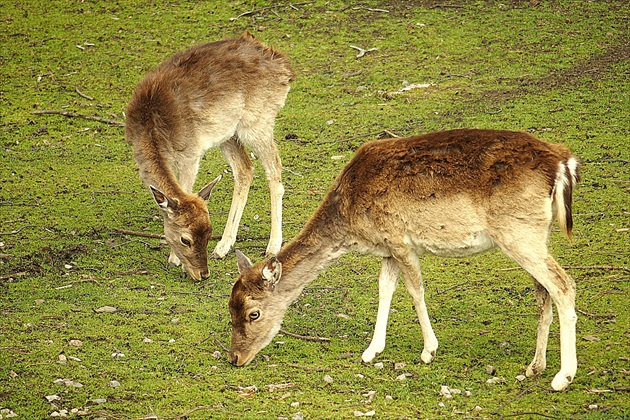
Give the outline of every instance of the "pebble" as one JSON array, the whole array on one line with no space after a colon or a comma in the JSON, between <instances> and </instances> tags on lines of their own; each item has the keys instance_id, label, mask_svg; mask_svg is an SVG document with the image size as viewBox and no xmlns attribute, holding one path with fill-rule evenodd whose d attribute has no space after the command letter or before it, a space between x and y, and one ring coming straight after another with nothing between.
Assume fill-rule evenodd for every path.
<instances>
[{"instance_id":1,"label":"pebble","mask_svg":"<svg viewBox=\"0 0 630 420\"><path fill-rule=\"evenodd\" d=\"M95 312L100 313L113 313L117 311L117 308L110 306L104 306L95 310Z\"/></svg>"},{"instance_id":2,"label":"pebble","mask_svg":"<svg viewBox=\"0 0 630 420\"><path fill-rule=\"evenodd\" d=\"M115 388L120 386L120 382L116 380L113 380L108 383L109 388L110 387Z\"/></svg>"},{"instance_id":3,"label":"pebble","mask_svg":"<svg viewBox=\"0 0 630 420\"><path fill-rule=\"evenodd\" d=\"M522 382L526 380L526 376L524 375L518 375L517 377L516 375L516 380L520 382Z\"/></svg>"},{"instance_id":4,"label":"pebble","mask_svg":"<svg viewBox=\"0 0 630 420\"><path fill-rule=\"evenodd\" d=\"M327 373L323 378L323 379L325 382L330 384L334 382L333 378L329 375Z\"/></svg>"},{"instance_id":5,"label":"pebble","mask_svg":"<svg viewBox=\"0 0 630 420\"><path fill-rule=\"evenodd\" d=\"M374 367L378 369L383 369L384 367L384 366L383 362L378 362L374 364Z\"/></svg>"},{"instance_id":6,"label":"pebble","mask_svg":"<svg viewBox=\"0 0 630 420\"><path fill-rule=\"evenodd\" d=\"M440 395L444 396L446 398L452 398L452 395L450 390L448 386L441 386L440 393Z\"/></svg>"},{"instance_id":7,"label":"pebble","mask_svg":"<svg viewBox=\"0 0 630 420\"><path fill-rule=\"evenodd\" d=\"M72 346L77 347L81 347L83 344L84 343L80 340L74 339L72 340L70 340L69 343Z\"/></svg>"},{"instance_id":8,"label":"pebble","mask_svg":"<svg viewBox=\"0 0 630 420\"><path fill-rule=\"evenodd\" d=\"M494 375L496 372L496 368L490 365L487 365L485 370L487 375Z\"/></svg>"}]
</instances>

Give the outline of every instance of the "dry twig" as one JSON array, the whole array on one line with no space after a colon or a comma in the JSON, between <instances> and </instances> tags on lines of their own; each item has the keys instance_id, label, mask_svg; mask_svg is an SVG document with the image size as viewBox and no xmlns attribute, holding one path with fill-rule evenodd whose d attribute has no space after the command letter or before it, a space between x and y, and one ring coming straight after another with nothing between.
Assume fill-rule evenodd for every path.
<instances>
[{"instance_id":1,"label":"dry twig","mask_svg":"<svg viewBox=\"0 0 630 420\"><path fill-rule=\"evenodd\" d=\"M263 11L268 10L272 10L285 5L274 3L270 6L263 7L242 13L236 16L229 19L231 21L235 21L242 17L254 15ZM306 2L293 3L286 5L296 10L297 10L296 6L310 4L315 2L313 1L304 1Z\"/></svg>"},{"instance_id":2,"label":"dry twig","mask_svg":"<svg viewBox=\"0 0 630 420\"><path fill-rule=\"evenodd\" d=\"M78 118L105 123L112 126L117 126L124 127L125 123L119 121L111 120L99 117L91 116L84 115L68 111L58 110L38 110L32 112L32 114L41 115L53 114L60 115L73 118Z\"/></svg>"},{"instance_id":3,"label":"dry twig","mask_svg":"<svg viewBox=\"0 0 630 420\"><path fill-rule=\"evenodd\" d=\"M287 331L281 328L279 332L285 335L307 341L316 342L330 342L330 338L321 337L313 336L306 336L293 333Z\"/></svg>"},{"instance_id":4,"label":"dry twig","mask_svg":"<svg viewBox=\"0 0 630 420\"><path fill-rule=\"evenodd\" d=\"M86 99L90 100L94 100L94 98L87 95L83 93L79 90L77 86L75 86L75 92L80 96Z\"/></svg>"},{"instance_id":5,"label":"dry twig","mask_svg":"<svg viewBox=\"0 0 630 420\"><path fill-rule=\"evenodd\" d=\"M133 231L124 229L116 228L114 230L119 233L127 235L137 236L151 238L160 239L164 239L165 235L164 234L160 234L145 232Z\"/></svg>"},{"instance_id":6,"label":"dry twig","mask_svg":"<svg viewBox=\"0 0 630 420\"><path fill-rule=\"evenodd\" d=\"M350 47L359 51L355 58L360 58L362 57L369 52L376 51L379 49L377 48L371 48L366 50L356 46L350 45Z\"/></svg>"}]
</instances>

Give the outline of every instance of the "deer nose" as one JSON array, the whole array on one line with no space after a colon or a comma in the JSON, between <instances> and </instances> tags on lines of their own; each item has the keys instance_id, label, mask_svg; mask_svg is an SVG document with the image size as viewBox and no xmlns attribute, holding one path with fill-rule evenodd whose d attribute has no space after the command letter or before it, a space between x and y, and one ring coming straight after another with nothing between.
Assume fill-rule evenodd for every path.
<instances>
[{"instance_id":1,"label":"deer nose","mask_svg":"<svg viewBox=\"0 0 630 420\"><path fill-rule=\"evenodd\" d=\"M200 275L202 279L206 279L210 277L210 274L208 270L207 269L200 271Z\"/></svg>"},{"instance_id":2,"label":"deer nose","mask_svg":"<svg viewBox=\"0 0 630 420\"><path fill-rule=\"evenodd\" d=\"M228 355L228 362L234 366L238 366L238 354L231 352L229 352Z\"/></svg>"}]
</instances>

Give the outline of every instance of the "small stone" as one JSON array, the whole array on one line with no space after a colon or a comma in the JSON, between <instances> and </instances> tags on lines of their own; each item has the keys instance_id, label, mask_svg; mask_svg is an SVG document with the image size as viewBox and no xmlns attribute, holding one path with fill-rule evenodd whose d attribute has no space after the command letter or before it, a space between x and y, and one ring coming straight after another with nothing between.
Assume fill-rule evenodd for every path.
<instances>
[{"instance_id":1,"label":"small stone","mask_svg":"<svg viewBox=\"0 0 630 420\"><path fill-rule=\"evenodd\" d=\"M117 311L117 308L110 306L104 306L95 310L95 312L100 313L113 313Z\"/></svg>"},{"instance_id":2,"label":"small stone","mask_svg":"<svg viewBox=\"0 0 630 420\"><path fill-rule=\"evenodd\" d=\"M298 412L293 415L292 420L302 420L304 419L304 415L300 412Z\"/></svg>"},{"instance_id":3,"label":"small stone","mask_svg":"<svg viewBox=\"0 0 630 420\"><path fill-rule=\"evenodd\" d=\"M453 388L455 389L450 389L452 395L457 395L462 394L462 391L459 389Z\"/></svg>"},{"instance_id":4,"label":"small stone","mask_svg":"<svg viewBox=\"0 0 630 420\"><path fill-rule=\"evenodd\" d=\"M61 400L61 399L62 398L57 395L49 395L45 397L48 402L51 402Z\"/></svg>"},{"instance_id":5,"label":"small stone","mask_svg":"<svg viewBox=\"0 0 630 420\"><path fill-rule=\"evenodd\" d=\"M296 408L300 406L300 402L299 402L295 401L297 402L292 402L290 405L291 407Z\"/></svg>"},{"instance_id":6,"label":"small stone","mask_svg":"<svg viewBox=\"0 0 630 420\"><path fill-rule=\"evenodd\" d=\"M495 366L487 365L485 369L486 373L486 374L490 375L494 375L496 372Z\"/></svg>"},{"instance_id":7,"label":"small stone","mask_svg":"<svg viewBox=\"0 0 630 420\"><path fill-rule=\"evenodd\" d=\"M62 353L58 355L58 359L57 362L61 364L66 364L67 362L67 356L66 358L65 354Z\"/></svg>"},{"instance_id":8,"label":"small stone","mask_svg":"<svg viewBox=\"0 0 630 420\"><path fill-rule=\"evenodd\" d=\"M452 398L452 395L450 390L448 386L441 386L440 393L440 395L445 397L448 398Z\"/></svg>"},{"instance_id":9,"label":"small stone","mask_svg":"<svg viewBox=\"0 0 630 420\"><path fill-rule=\"evenodd\" d=\"M176 324L178 324L180 322L180 318L176 317L171 319L171 323Z\"/></svg>"},{"instance_id":10,"label":"small stone","mask_svg":"<svg viewBox=\"0 0 630 420\"><path fill-rule=\"evenodd\" d=\"M516 380L520 382L522 382L526 380L526 376L524 375L518 375L517 377L516 375Z\"/></svg>"},{"instance_id":11,"label":"small stone","mask_svg":"<svg viewBox=\"0 0 630 420\"><path fill-rule=\"evenodd\" d=\"M443 408L445 408L445 404L442 402L438 402L438 407Z\"/></svg>"},{"instance_id":12,"label":"small stone","mask_svg":"<svg viewBox=\"0 0 630 420\"><path fill-rule=\"evenodd\" d=\"M483 410L482 407L481 407L478 405L476 405L473 410L476 411L481 411Z\"/></svg>"},{"instance_id":13,"label":"small stone","mask_svg":"<svg viewBox=\"0 0 630 420\"><path fill-rule=\"evenodd\" d=\"M153 341L153 340L147 337L145 337L142 341L145 343L152 343Z\"/></svg>"},{"instance_id":14,"label":"small stone","mask_svg":"<svg viewBox=\"0 0 630 420\"><path fill-rule=\"evenodd\" d=\"M124 358L125 356L125 354L117 351L113 352L115 353L112 353L111 357L116 358Z\"/></svg>"},{"instance_id":15,"label":"small stone","mask_svg":"<svg viewBox=\"0 0 630 420\"><path fill-rule=\"evenodd\" d=\"M384 366L383 362L378 362L374 364L374 367L378 369L383 369L384 367Z\"/></svg>"},{"instance_id":16,"label":"small stone","mask_svg":"<svg viewBox=\"0 0 630 420\"><path fill-rule=\"evenodd\" d=\"M463 396L466 397L470 397L472 396L472 392L468 390L466 391L464 391Z\"/></svg>"},{"instance_id":17,"label":"small stone","mask_svg":"<svg viewBox=\"0 0 630 420\"><path fill-rule=\"evenodd\" d=\"M393 400L393 397L390 395L386 395L385 398L387 400Z\"/></svg>"},{"instance_id":18,"label":"small stone","mask_svg":"<svg viewBox=\"0 0 630 420\"><path fill-rule=\"evenodd\" d=\"M106 402L108 400L105 398L96 398L91 401L97 404L102 404Z\"/></svg>"},{"instance_id":19,"label":"small stone","mask_svg":"<svg viewBox=\"0 0 630 420\"><path fill-rule=\"evenodd\" d=\"M72 385L73 387L78 388L82 388L83 386L84 385L78 382L73 382Z\"/></svg>"},{"instance_id":20,"label":"small stone","mask_svg":"<svg viewBox=\"0 0 630 420\"><path fill-rule=\"evenodd\" d=\"M333 378L329 375L327 373L323 378L323 379L325 382L330 384L334 382Z\"/></svg>"},{"instance_id":21,"label":"small stone","mask_svg":"<svg viewBox=\"0 0 630 420\"><path fill-rule=\"evenodd\" d=\"M218 358L219 360L222 356L221 352L217 350L213 352L213 357L218 360Z\"/></svg>"},{"instance_id":22,"label":"small stone","mask_svg":"<svg viewBox=\"0 0 630 420\"><path fill-rule=\"evenodd\" d=\"M76 347L80 347L84 344L83 343L82 341L77 339L72 339L74 340L70 340L69 343L72 346Z\"/></svg>"},{"instance_id":23,"label":"small stone","mask_svg":"<svg viewBox=\"0 0 630 420\"><path fill-rule=\"evenodd\" d=\"M109 388L110 387L115 388L120 386L120 385L119 381L115 380L113 380L108 383Z\"/></svg>"},{"instance_id":24,"label":"small stone","mask_svg":"<svg viewBox=\"0 0 630 420\"><path fill-rule=\"evenodd\" d=\"M407 378L411 375L407 373L403 373L399 375L395 378L399 381L403 381L407 379Z\"/></svg>"},{"instance_id":25,"label":"small stone","mask_svg":"<svg viewBox=\"0 0 630 420\"><path fill-rule=\"evenodd\" d=\"M591 410L594 410L598 409L598 405L596 404L591 404L587 407Z\"/></svg>"},{"instance_id":26,"label":"small stone","mask_svg":"<svg viewBox=\"0 0 630 420\"><path fill-rule=\"evenodd\" d=\"M403 362L399 362L394 364L394 370L400 370L404 369L407 365L407 364Z\"/></svg>"},{"instance_id":27,"label":"small stone","mask_svg":"<svg viewBox=\"0 0 630 420\"><path fill-rule=\"evenodd\" d=\"M44 303L44 299L35 299L35 304L40 305L43 303Z\"/></svg>"}]
</instances>

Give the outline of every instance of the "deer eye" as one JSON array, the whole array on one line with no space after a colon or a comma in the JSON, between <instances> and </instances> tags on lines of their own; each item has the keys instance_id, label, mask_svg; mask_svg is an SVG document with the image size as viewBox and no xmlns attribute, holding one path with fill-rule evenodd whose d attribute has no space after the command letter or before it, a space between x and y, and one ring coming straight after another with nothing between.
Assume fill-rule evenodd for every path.
<instances>
[{"instance_id":1,"label":"deer eye","mask_svg":"<svg viewBox=\"0 0 630 420\"><path fill-rule=\"evenodd\" d=\"M251 321L255 321L255 320L259 319L260 315L260 311L255 311L251 313L250 313L249 317Z\"/></svg>"},{"instance_id":2,"label":"deer eye","mask_svg":"<svg viewBox=\"0 0 630 420\"><path fill-rule=\"evenodd\" d=\"M191 241L188 239L184 237L182 237L181 236L180 241L184 246L190 247L191 245Z\"/></svg>"}]
</instances>

